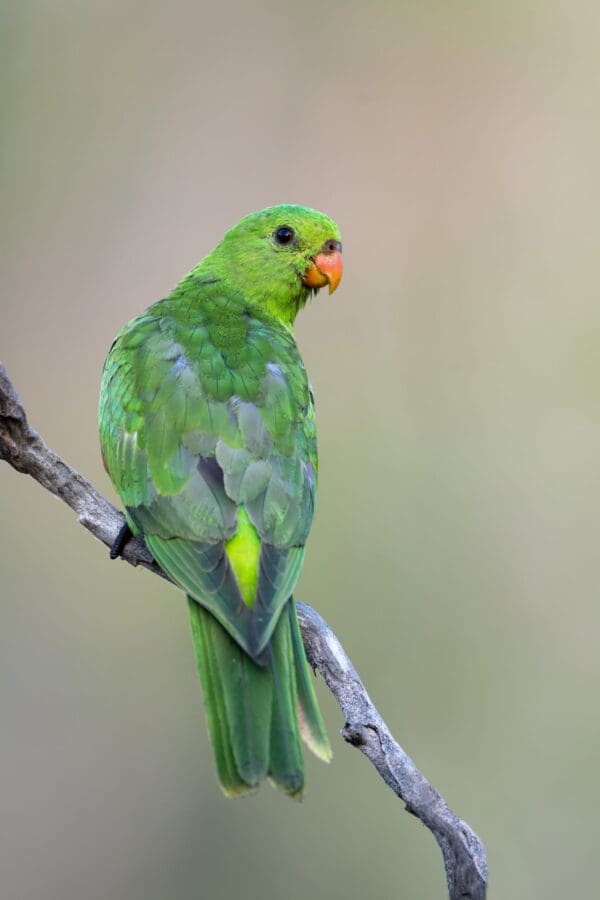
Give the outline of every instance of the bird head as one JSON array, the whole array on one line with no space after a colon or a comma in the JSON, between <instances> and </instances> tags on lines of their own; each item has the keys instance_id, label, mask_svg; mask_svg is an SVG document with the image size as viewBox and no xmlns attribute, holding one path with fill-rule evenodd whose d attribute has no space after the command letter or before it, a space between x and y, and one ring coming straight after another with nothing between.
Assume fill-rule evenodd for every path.
<instances>
[{"instance_id":1,"label":"bird head","mask_svg":"<svg viewBox=\"0 0 600 900\"><path fill-rule=\"evenodd\" d=\"M268 208L248 215L229 230L209 259L213 258L213 263L231 288L240 292L253 304L260 304L286 325L292 325L298 311L306 302L311 291L315 292L326 285L332 294L339 284L342 276L342 253L341 236L337 225L327 216L316 210L295 205L281 205Z\"/></svg>"}]
</instances>

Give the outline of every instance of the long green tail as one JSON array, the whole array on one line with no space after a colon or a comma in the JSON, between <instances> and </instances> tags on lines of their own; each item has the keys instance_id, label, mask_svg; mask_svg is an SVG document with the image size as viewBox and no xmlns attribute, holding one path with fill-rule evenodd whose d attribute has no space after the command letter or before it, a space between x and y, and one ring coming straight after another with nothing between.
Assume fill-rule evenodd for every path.
<instances>
[{"instance_id":1,"label":"long green tail","mask_svg":"<svg viewBox=\"0 0 600 900\"><path fill-rule=\"evenodd\" d=\"M305 777L300 737L320 759L330 761L331 749L315 695L311 673L306 659L293 600L284 609L269 644L268 661L264 667L257 665L235 642L211 614L192 599L188 598L193 640L219 779L226 795L235 797L253 790L268 776L285 793L295 798L301 797Z\"/></svg>"}]
</instances>

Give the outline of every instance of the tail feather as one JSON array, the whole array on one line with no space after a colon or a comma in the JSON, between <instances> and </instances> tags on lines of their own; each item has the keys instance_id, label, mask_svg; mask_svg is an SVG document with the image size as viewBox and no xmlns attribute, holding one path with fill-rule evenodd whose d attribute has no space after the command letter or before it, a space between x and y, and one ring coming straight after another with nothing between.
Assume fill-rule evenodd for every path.
<instances>
[{"instance_id":1,"label":"tail feather","mask_svg":"<svg viewBox=\"0 0 600 900\"><path fill-rule=\"evenodd\" d=\"M271 733L271 749L269 774L273 782L286 793L295 798L301 797L304 780L304 770L297 711L297 693L294 660L289 625L284 612L280 618L270 643L271 651L270 665L272 674L273 694Z\"/></svg>"},{"instance_id":2,"label":"tail feather","mask_svg":"<svg viewBox=\"0 0 600 900\"><path fill-rule=\"evenodd\" d=\"M271 699L272 691L268 670L257 665L234 643L232 649L230 636L218 626L224 638L225 650L223 661L226 666L231 664L230 677L224 694L227 717L230 725L234 757L241 778L252 787L257 786L267 775L269 756L269 733L271 718Z\"/></svg>"},{"instance_id":3,"label":"tail feather","mask_svg":"<svg viewBox=\"0 0 600 900\"><path fill-rule=\"evenodd\" d=\"M311 675L304 652L293 600L284 608L267 648L266 665L260 666L247 655L209 612L188 597L190 617L198 670L203 690L209 728L221 784L227 796L238 796L256 788L267 776L284 792L295 798L301 797L304 779L301 736L320 759L330 759L331 751L312 685Z\"/></svg>"},{"instance_id":4,"label":"tail feather","mask_svg":"<svg viewBox=\"0 0 600 900\"><path fill-rule=\"evenodd\" d=\"M197 610L201 609L196 602L188 598L193 641L196 648L202 648L202 653L196 654L198 672L204 694L208 725L214 752L219 780L226 795L230 797L240 796L251 789L239 775L235 762L228 722L225 716L219 714L225 707L222 685L219 680L210 676L211 671L217 671L217 662L212 640L208 628L208 615L197 615Z\"/></svg>"},{"instance_id":5,"label":"tail feather","mask_svg":"<svg viewBox=\"0 0 600 900\"><path fill-rule=\"evenodd\" d=\"M290 621L290 633L293 649L298 699L299 725L302 738L311 751L320 759L325 762L331 761L332 755L331 747L316 696L313 684L314 677L311 672L307 661L296 611L295 603L291 599L286 610Z\"/></svg>"}]
</instances>

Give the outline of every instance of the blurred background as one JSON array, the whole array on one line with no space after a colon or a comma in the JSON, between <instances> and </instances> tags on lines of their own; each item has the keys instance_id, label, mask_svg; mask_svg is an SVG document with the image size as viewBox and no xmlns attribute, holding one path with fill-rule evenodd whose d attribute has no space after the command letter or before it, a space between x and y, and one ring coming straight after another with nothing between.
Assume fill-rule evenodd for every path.
<instances>
[{"instance_id":1,"label":"blurred background","mask_svg":"<svg viewBox=\"0 0 600 900\"><path fill-rule=\"evenodd\" d=\"M99 458L96 413L101 368L109 343L124 322L167 293L243 214L266 205L290 200L323 209L339 222L344 237L345 281L333 298L321 295L301 317L296 332L317 398L321 469L319 505L298 596L318 609L335 629L396 737L455 809L482 837L489 853L492 898L593 897L597 883L600 728L597 709L600 686L598 571L600 416L600 256L598 252L600 11L596 2L410 3L150 3L139 0L4 0L0 9L2 261L0 352L35 426L50 445L115 501ZM336 752L330 767L309 758L305 801L296 805L267 786L251 799L226 803L216 783L182 596L153 576L116 562L39 486L0 464L0 710L0 872L5 900L230 900L370 897L427 900L446 896L441 854L429 832L407 814L362 756L340 740L341 714L321 682L318 688Z\"/></svg>"}]
</instances>

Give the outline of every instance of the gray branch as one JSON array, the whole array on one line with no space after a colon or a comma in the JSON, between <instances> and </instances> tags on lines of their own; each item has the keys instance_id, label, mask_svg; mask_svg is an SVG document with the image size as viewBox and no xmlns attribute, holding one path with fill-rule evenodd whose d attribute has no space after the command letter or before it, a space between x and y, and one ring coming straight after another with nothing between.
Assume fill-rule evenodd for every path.
<instances>
[{"instance_id":1,"label":"gray branch","mask_svg":"<svg viewBox=\"0 0 600 900\"><path fill-rule=\"evenodd\" d=\"M371 761L385 782L405 804L407 810L419 818L432 832L442 851L450 899L467 898L486 900L487 864L483 845L470 827L455 814L395 740L368 695L357 673L336 636L326 623L310 606L298 602L298 615L308 659L314 668L318 669L339 704L345 719L342 735L347 742L360 749ZM0 361L0 457L19 472L29 475L74 510L80 523L107 547L112 546L123 523L123 516L81 475L69 466L29 427L24 409L2 363ZM163 577L167 577L153 559L142 541L131 539L126 543L122 556L133 566L140 565Z\"/></svg>"}]
</instances>

